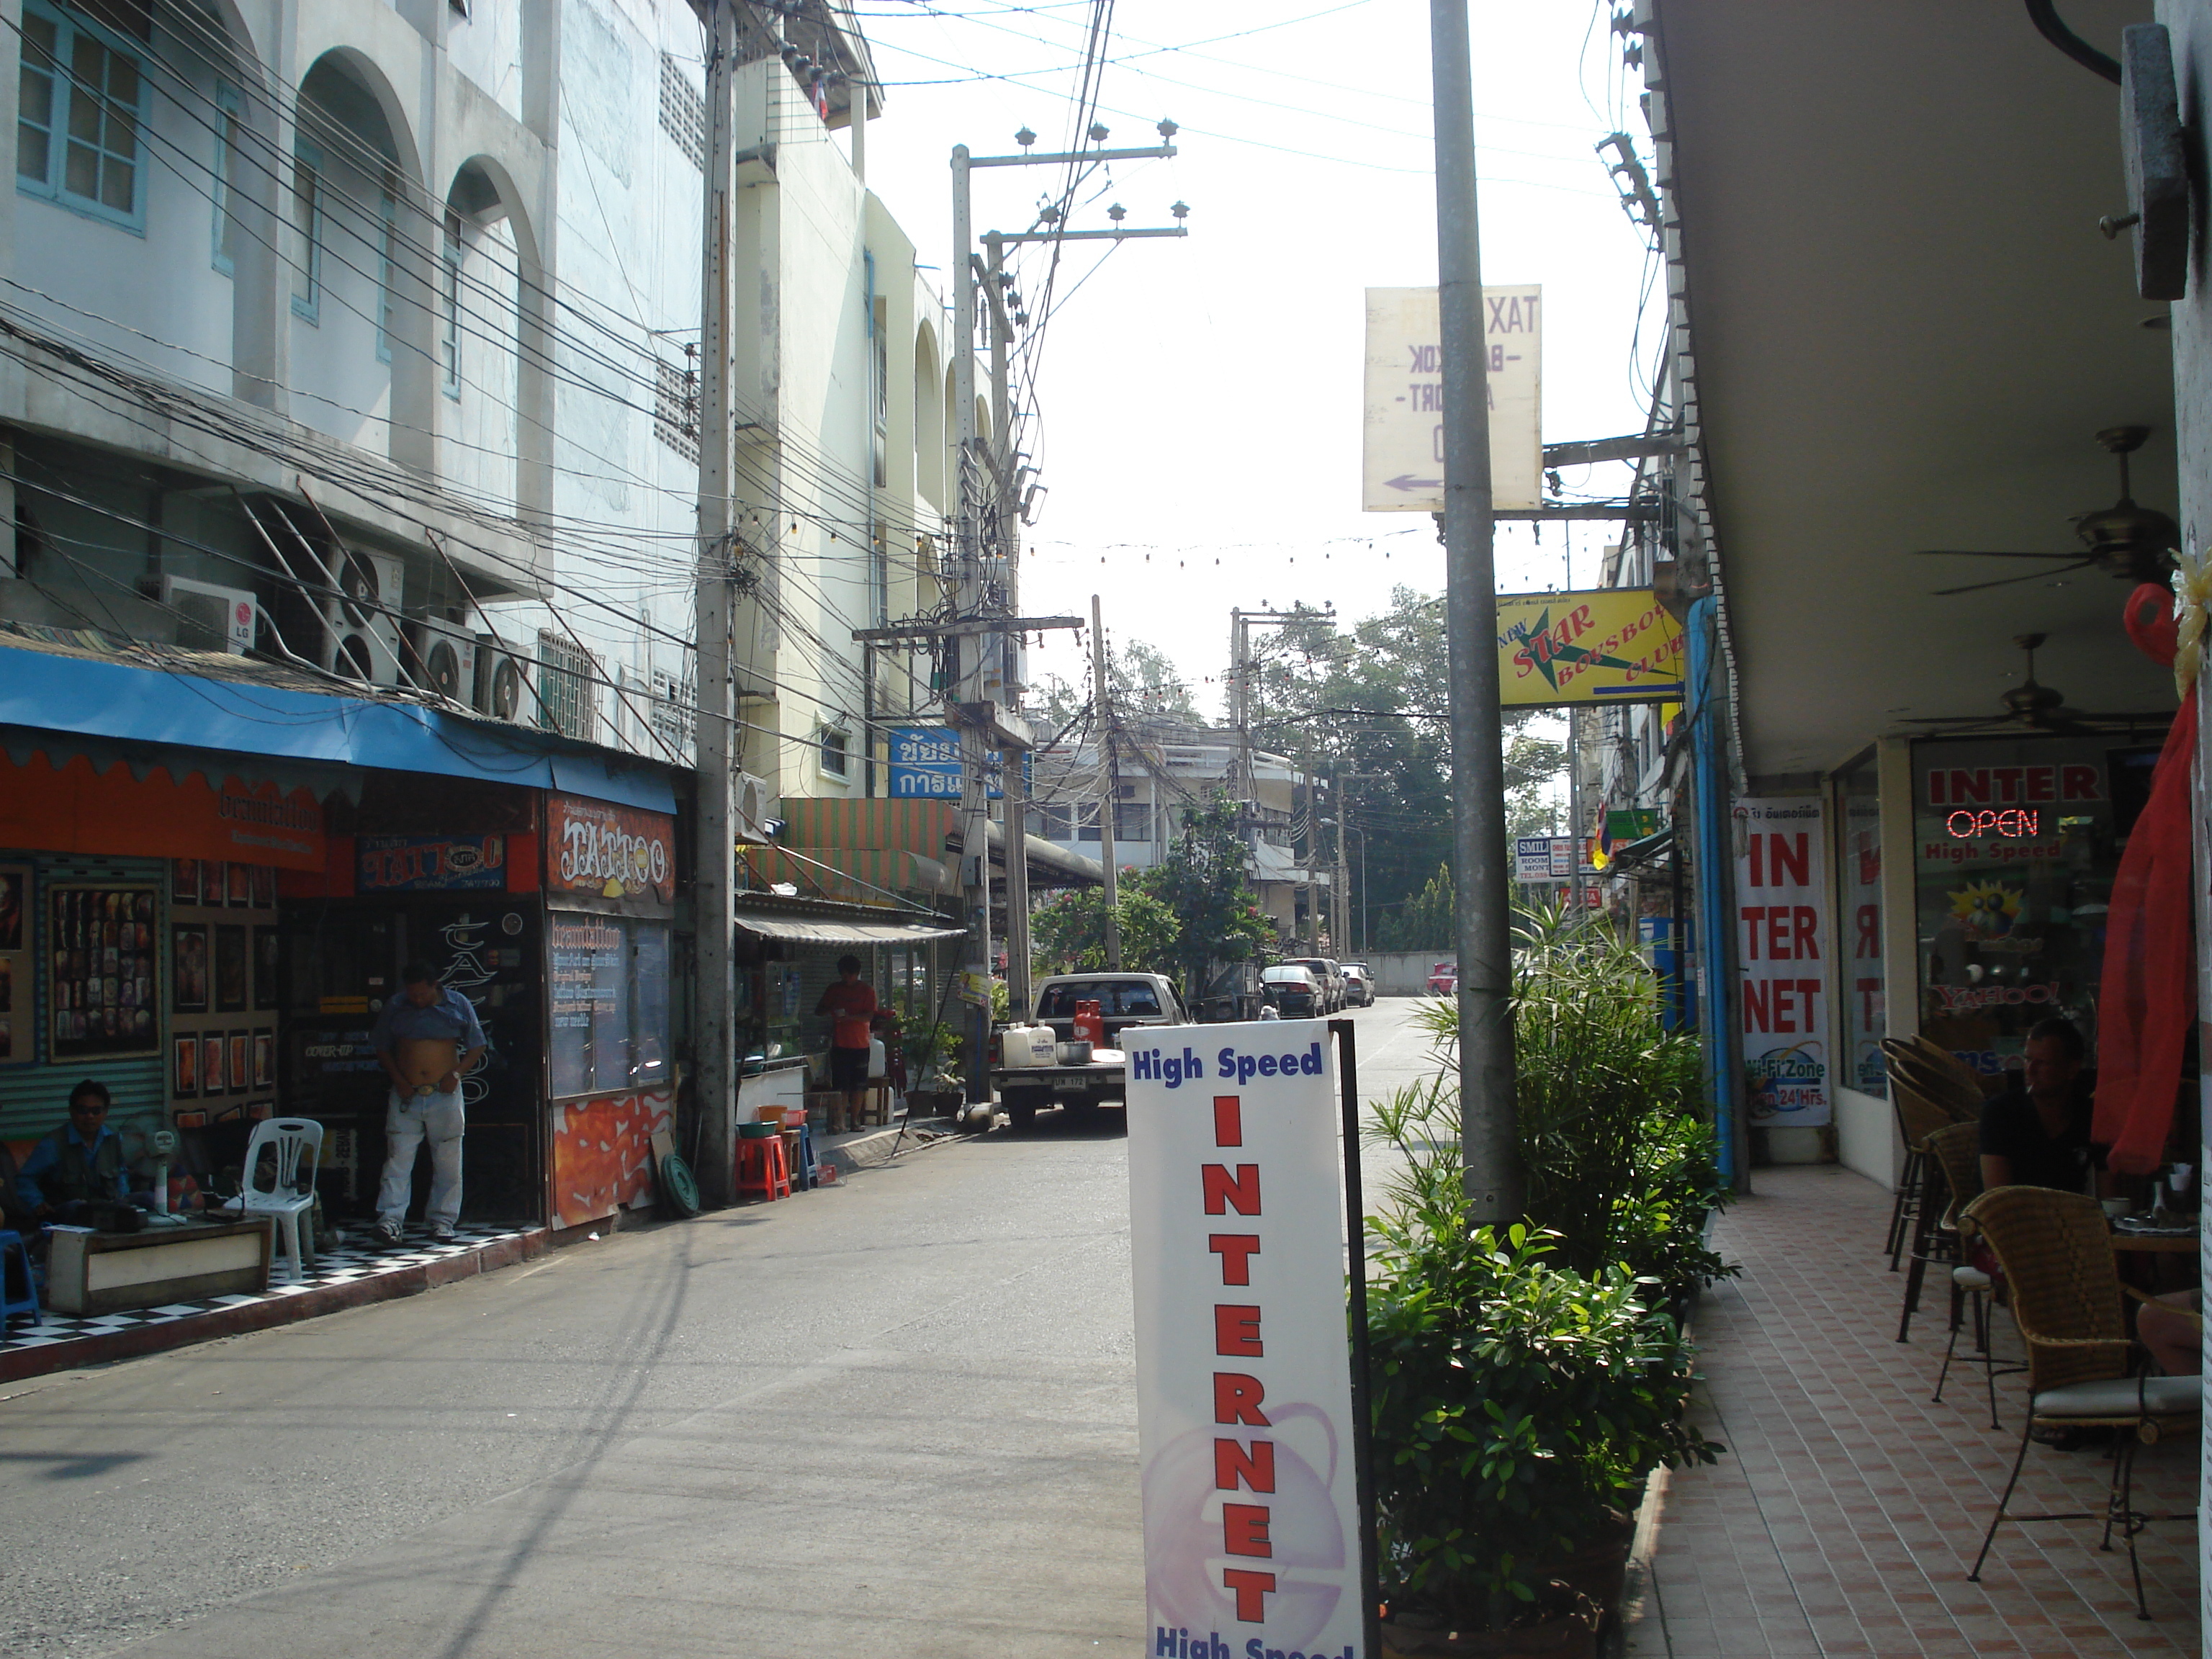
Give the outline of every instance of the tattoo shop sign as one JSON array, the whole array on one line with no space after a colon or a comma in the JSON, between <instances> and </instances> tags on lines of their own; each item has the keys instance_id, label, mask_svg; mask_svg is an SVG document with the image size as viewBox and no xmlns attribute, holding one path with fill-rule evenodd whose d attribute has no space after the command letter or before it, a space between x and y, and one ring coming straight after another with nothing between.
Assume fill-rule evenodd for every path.
<instances>
[{"instance_id":1,"label":"tattoo shop sign","mask_svg":"<svg viewBox=\"0 0 2212 1659\"><path fill-rule=\"evenodd\" d=\"M1334 1055L1325 1020L1170 1027L1127 1034L1127 1110L1147 1606L1144 1652L1221 1659L1297 1653L1311 1659L1378 1659L1364 1650Z\"/></svg>"},{"instance_id":2,"label":"tattoo shop sign","mask_svg":"<svg viewBox=\"0 0 2212 1659\"><path fill-rule=\"evenodd\" d=\"M627 913L664 912L673 904L675 881L675 825L672 817L604 802L554 793L547 795L545 848L545 889L552 902L575 903L585 908L611 908Z\"/></svg>"}]
</instances>

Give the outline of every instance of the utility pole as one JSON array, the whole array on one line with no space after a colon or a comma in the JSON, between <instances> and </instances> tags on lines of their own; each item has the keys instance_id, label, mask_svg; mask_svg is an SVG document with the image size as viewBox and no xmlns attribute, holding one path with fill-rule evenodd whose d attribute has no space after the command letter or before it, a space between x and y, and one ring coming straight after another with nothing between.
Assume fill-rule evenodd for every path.
<instances>
[{"instance_id":1,"label":"utility pole","mask_svg":"<svg viewBox=\"0 0 2212 1659\"><path fill-rule=\"evenodd\" d=\"M1015 578L1006 532L1012 472L1003 355L1004 311L997 311L994 362L997 455L985 447L976 421L976 273L970 185L975 168L1040 165L1082 166L1114 160L1172 158L1174 124L1163 121L1161 145L1133 149L1105 149L1106 128L1091 127L1091 149L1039 155L1026 149L1035 135L1018 135L1024 147L1019 155L977 157L963 143L951 150L954 402L957 462L954 563L957 615L963 619L1013 617ZM990 1100L988 1069L982 1063L990 1032L989 984L992 963L987 753L994 746L1015 759L1015 774L1006 789L1010 981L1028 977L1024 803L1018 779L1018 754L1027 749L1031 735L1010 708L1018 680L1013 628L1004 623L988 632L955 634L951 691L963 751L963 884L975 945L971 960L980 993L970 1022L969 1100L976 1105ZM992 236L994 265L1009 243L1186 235L1180 202L1174 228L1123 230L1103 231L1071 232L1060 225L1045 232ZM993 483L991 502L984 500L987 475Z\"/></svg>"},{"instance_id":2,"label":"utility pole","mask_svg":"<svg viewBox=\"0 0 2212 1659\"><path fill-rule=\"evenodd\" d=\"M724 1205L732 1197L735 1069L733 921L735 842L733 792L738 744L732 673L735 551L732 500L734 429L731 398L735 289L733 277L734 88L738 28L733 0L714 0L706 74L707 156L704 186L700 453L697 498L700 547L696 583L698 674L695 719L697 804L695 893L696 913L695 1101L699 1117L697 1182L707 1204Z\"/></svg>"},{"instance_id":3,"label":"utility pole","mask_svg":"<svg viewBox=\"0 0 2212 1659\"><path fill-rule=\"evenodd\" d=\"M1103 631L1100 597L1093 594L1091 603L1094 708L1098 723L1104 779L1099 811L1101 860L1104 871L1105 939L1108 969L1118 972L1122 967L1122 951L1118 923L1118 881L1115 835L1119 793L1106 646Z\"/></svg>"},{"instance_id":4,"label":"utility pole","mask_svg":"<svg viewBox=\"0 0 2212 1659\"><path fill-rule=\"evenodd\" d=\"M1332 897L1332 945L1340 958L1349 954L1351 908L1348 890L1348 869L1345 842L1347 804L1342 792L1343 779L1340 776L1335 781L1334 858Z\"/></svg>"},{"instance_id":5,"label":"utility pole","mask_svg":"<svg viewBox=\"0 0 2212 1659\"><path fill-rule=\"evenodd\" d=\"M1445 488L1444 526L1456 916L1461 973L1458 990L1462 1170L1474 1223L1504 1225L1522 1218L1512 1014L1509 880L1499 718L1492 480L1468 0L1431 0Z\"/></svg>"},{"instance_id":6,"label":"utility pole","mask_svg":"<svg viewBox=\"0 0 2212 1659\"><path fill-rule=\"evenodd\" d=\"M982 289L991 310L994 512L997 544L1004 560L1006 609L1019 611L1019 512L1013 496L1014 467L1009 368L1012 331L1003 282L1003 240L994 233L987 237L990 265ZM1032 1008L1030 896L1026 859L1027 753L1002 750L1002 797L1005 812L1007 926L1006 944L1010 1011L1025 1021ZM1002 676L1010 704L1017 702L1026 679L1018 633L1000 635Z\"/></svg>"}]
</instances>

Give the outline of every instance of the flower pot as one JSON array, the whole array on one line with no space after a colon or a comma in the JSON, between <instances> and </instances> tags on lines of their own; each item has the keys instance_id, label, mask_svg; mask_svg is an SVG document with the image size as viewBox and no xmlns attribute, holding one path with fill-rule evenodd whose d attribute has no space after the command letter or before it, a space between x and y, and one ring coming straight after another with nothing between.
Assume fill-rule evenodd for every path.
<instances>
[{"instance_id":1,"label":"flower pot","mask_svg":"<svg viewBox=\"0 0 2212 1659\"><path fill-rule=\"evenodd\" d=\"M1543 1597L1551 1615L1505 1631L1461 1632L1439 1627L1423 1627L1431 1622L1409 1613L1402 1621L1386 1618L1381 1624L1383 1659L1595 1659L1600 1609L1585 1595L1555 1580L1550 1589L1559 1594ZM1568 1611L1556 1611L1564 1603Z\"/></svg>"},{"instance_id":2,"label":"flower pot","mask_svg":"<svg viewBox=\"0 0 2212 1659\"><path fill-rule=\"evenodd\" d=\"M1572 1554L1552 1566L1550 1576L1588 1597L1599 1612L1601 1627L1616 1615L1625 1590L1626 1570L1635 1532L1635 1516L1624 1511L1613 1510L1598 1533Z\"/></svg>"}]
</instances>

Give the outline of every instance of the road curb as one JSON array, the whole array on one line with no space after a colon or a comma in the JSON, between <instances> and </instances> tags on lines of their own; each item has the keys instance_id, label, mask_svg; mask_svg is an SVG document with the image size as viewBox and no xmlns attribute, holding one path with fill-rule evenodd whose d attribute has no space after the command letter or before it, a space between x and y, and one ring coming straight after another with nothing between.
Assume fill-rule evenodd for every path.
<instances>
[{"instance_id":1,"label":"road curb","mask_svg":"<svg viewBox=\"0 0 2212 1659\"><path fill-rule=\"evenodd\" d=\"M339 1284L191 1315L178 1319L32 1346L0 1350L0 1383L116 1361L280 1326L356 1307L419 1294L544 1255L551 1246L551 1234L545 1228L533 1228L454 1255Z\"/></svg>"}]
</instances>

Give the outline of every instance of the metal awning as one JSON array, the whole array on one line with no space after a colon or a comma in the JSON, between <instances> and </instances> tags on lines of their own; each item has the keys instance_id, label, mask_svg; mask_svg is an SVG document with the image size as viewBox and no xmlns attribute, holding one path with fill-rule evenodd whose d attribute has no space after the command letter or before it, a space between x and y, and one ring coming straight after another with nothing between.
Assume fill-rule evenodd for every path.
<instances>
[{"instance_id":1,"label":"metal awning","mask_svg":"<svg viewBox=\"0 0 2212 1659\"><path fill-rule=\"evenodd\" d=\"M1618 847L1613 854L1607 867L1608 873L1617 871L1624 873L1656 860L1668 853L1673 846L1674 829L1670 826Z\"/></svg>"},{"instance_id":2,"label":"metal awning","mask_svg":"<svg viewBox=\"0 0 2212 1659\"><path fill-rule=\"evenodd\" d=\"M792 943L830 945L921 943L963 937L965 930L914 923L847 921L814 917L765 915L740 909L733 915L737 927L757 937Z\"/></svg>"}]
</instances>

